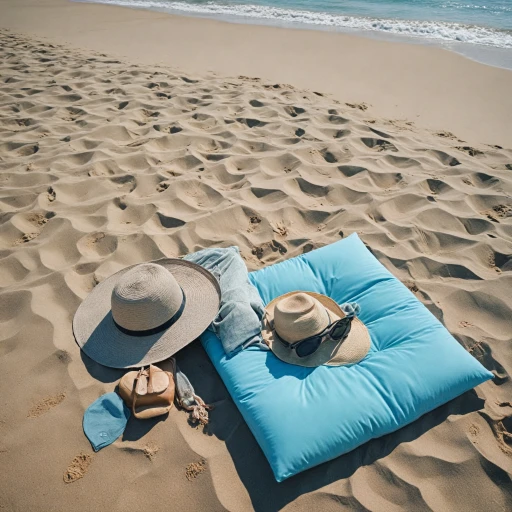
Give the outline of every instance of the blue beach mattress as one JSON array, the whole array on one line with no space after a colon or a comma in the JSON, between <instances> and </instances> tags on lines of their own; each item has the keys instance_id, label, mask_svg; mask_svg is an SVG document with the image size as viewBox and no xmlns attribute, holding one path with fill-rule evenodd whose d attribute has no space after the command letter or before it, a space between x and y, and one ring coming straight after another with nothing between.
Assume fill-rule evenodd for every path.
<instances>
[{"instance_id":1,"label":"blue beach mattress","mask_svg":"<svg viewBox=\"0 0 512 512\"><path fill-rule=\"evenodd\" d=\"M325 247L252 273L250 278L266 304L279 295L295 290L312 291L328 295L339 303L355 301L361 305L360 319L366 324L371 336L371 350L361 362L348 366L307 368L284 363L271 353L255 348L249 348L228 359L218 338L208 330L202 337L202 343L236 404L267 458L277 481L282 481L300 472L348 452L368 441L394 431L492 377L490 373L464 349L406 287L381 265L356 235L345 239Z\"/></svg>"}]
</instances>

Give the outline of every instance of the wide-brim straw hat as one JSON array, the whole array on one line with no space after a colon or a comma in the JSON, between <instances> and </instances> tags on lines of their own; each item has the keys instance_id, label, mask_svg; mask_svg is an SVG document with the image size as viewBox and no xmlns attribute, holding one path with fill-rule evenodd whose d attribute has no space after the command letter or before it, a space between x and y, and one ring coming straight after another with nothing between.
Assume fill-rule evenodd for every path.
<instances>
[{"instance_id":1,"label":"wide-brim straw hat","mask_svg":"<svg viewBox=\"0 0 512 512\"><path fill-rule=\"evenodd\" d=\"M202 334L218 314L220 303L220 287L214 276L199 265L179 259L162 259L151 262L130 266L114 274L97 285L80 305L73 318L73 330L76 341L87 356L105 366L116 368L140 367L167 359Z\"/></svg>"},{"instance_id":2,"label":"wide-brim straw hat","mask_svg":"<svg viewBox=\"0 0 512 512\"><path fill-rule=\"evenodd\" d=\"M370 334L363 322L356 317L352 319L350 332L344 340L340 341L329 339L324 340L318 349L310 355L302 358L298 357L295 351L285 346L322 332L328 325L346 316L338 304L332 299L324 295L312 292L304 292L294 291L278 297L269 303L265 308L266 312L263 322L262 336L264 340L275 355L284 362L305 367L316 367L321 365L338 366L357 363L363 359L369 351L371 344Z\"/></svg>"}]
</instances>

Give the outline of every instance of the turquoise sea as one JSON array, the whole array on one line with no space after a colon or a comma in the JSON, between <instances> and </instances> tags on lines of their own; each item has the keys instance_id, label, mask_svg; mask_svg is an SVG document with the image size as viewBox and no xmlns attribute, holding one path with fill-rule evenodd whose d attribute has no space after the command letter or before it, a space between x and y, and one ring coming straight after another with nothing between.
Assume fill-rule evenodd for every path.
<instances>
[{"instance_id":1,"label":"turquoise sea","mask_svg":"<svg viewBox=\"0 0 512 512\"><path fill-rule=\"evenodd\" d=\"M80 0L116 5L212 18L233 22L274 25L290 27L341 31L408 42L439 45L489 64L512 68L512 0L216 0Z\"/></svg>"}]
</instances>

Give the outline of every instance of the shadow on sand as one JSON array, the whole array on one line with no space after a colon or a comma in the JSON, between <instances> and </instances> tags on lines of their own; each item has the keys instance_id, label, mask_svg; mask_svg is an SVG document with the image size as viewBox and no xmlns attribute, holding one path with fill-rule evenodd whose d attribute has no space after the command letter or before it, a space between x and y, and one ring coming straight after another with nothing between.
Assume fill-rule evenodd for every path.
<instances>
[{"instance_id":1,"label":"shadow on sand","mask_svg":"<svg viewBox=\"0 0 512 512\"><path fill-rule=\"evenodd\" d=\"M288 479L280 483L276 482L270 467L263 453L228 393L209 358L198 342L180 351L178 363L194 385L196 391L206 402L215 404L215 408L210 414L210 423L205 433L214 435L225 442L240 478L249 493L254 509L258 512L270 512L280 510L303 494L311 492L339 480L349 478L361 467L369 465L391 453L401 443L413 441L432 428L442 423L451 415L461 415L482 409L484 401L478 397L475 391L470 391L429 413L407 426L393 433L371 441L344 455Z\"/></svg>"},{"instance_id":2,"label":"shadow on sand","mask_svg":"<svg viewBox=\"0 0 512 512\"><path fill-rule=\"evenodd\" d=\"M215 407L210 413L210 423L204 431L206 435L214 435L225 442L239 476L250 496L254 509L258 512L270 512L280 510L303 494L319 489L333 482L351 477L360 467L369 465L391 453L401 443L413 441L432 428L440 424L453 414L460 415L479 410L483 407L483 400L479 399L474 391L470 391L431 412L396 432L368 442L349 453L292 477L281 483L276 482L268 462L237 408L199 341L196 341L179 352L176 357L179 366L193 384L197 394ZM131 418L123 436L124 441L133 441L142 438L158 423L167 419L166 415L152 420L138 420ZM82 358L90 374L95 378L103 382L114 382L120 379L125 371L106 368L96 363L82 353Z\"/></svg>"}]
</instances>

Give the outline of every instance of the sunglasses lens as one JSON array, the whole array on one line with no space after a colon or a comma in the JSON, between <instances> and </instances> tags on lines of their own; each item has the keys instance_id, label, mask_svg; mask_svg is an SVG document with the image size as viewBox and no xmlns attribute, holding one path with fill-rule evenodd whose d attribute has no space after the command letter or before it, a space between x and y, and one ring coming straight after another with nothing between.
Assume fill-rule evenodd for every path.
<instances>
[{"instance_id":1,"label":"sunglasses lens","mask_svg":"<svg viewBox=\"0 0 512 512\"><path fill-rule=\"evenodd\" d=\"M318 349L321 344L325 334L323 334L307 339L300 343L295 347L295 351L298 357L302 358L311 355ZM340 340L345 338L351 330L351 318L344 318L332 326L329 336L334 340Z\"/></svg>"},{"instance_id":2,"label":"sunglasses lens","mask_svg":"<svg viewBox=\"0 0 512 512\"><path fill-rule=\"evenodd\" d=\"M309 339L297 346L295 350L298 357L303 358L301 357L306 357L310 355L316 351L320 345L322 341L322 337L318 337L313 338Z\"/></svg>"},{"instance_id":3,"label":"sunglasses lens","mask_svg":"<svg viewBox=\"0 0 512 512\"><path fill-rule=\"evenodd\" d=\"M351 322L349 318L344 318L336 323L333 327L330 334L331 338L336 339L334 340L339 340L347 336L350 331L351 327Z\"/></svg>"}]
</instances>

